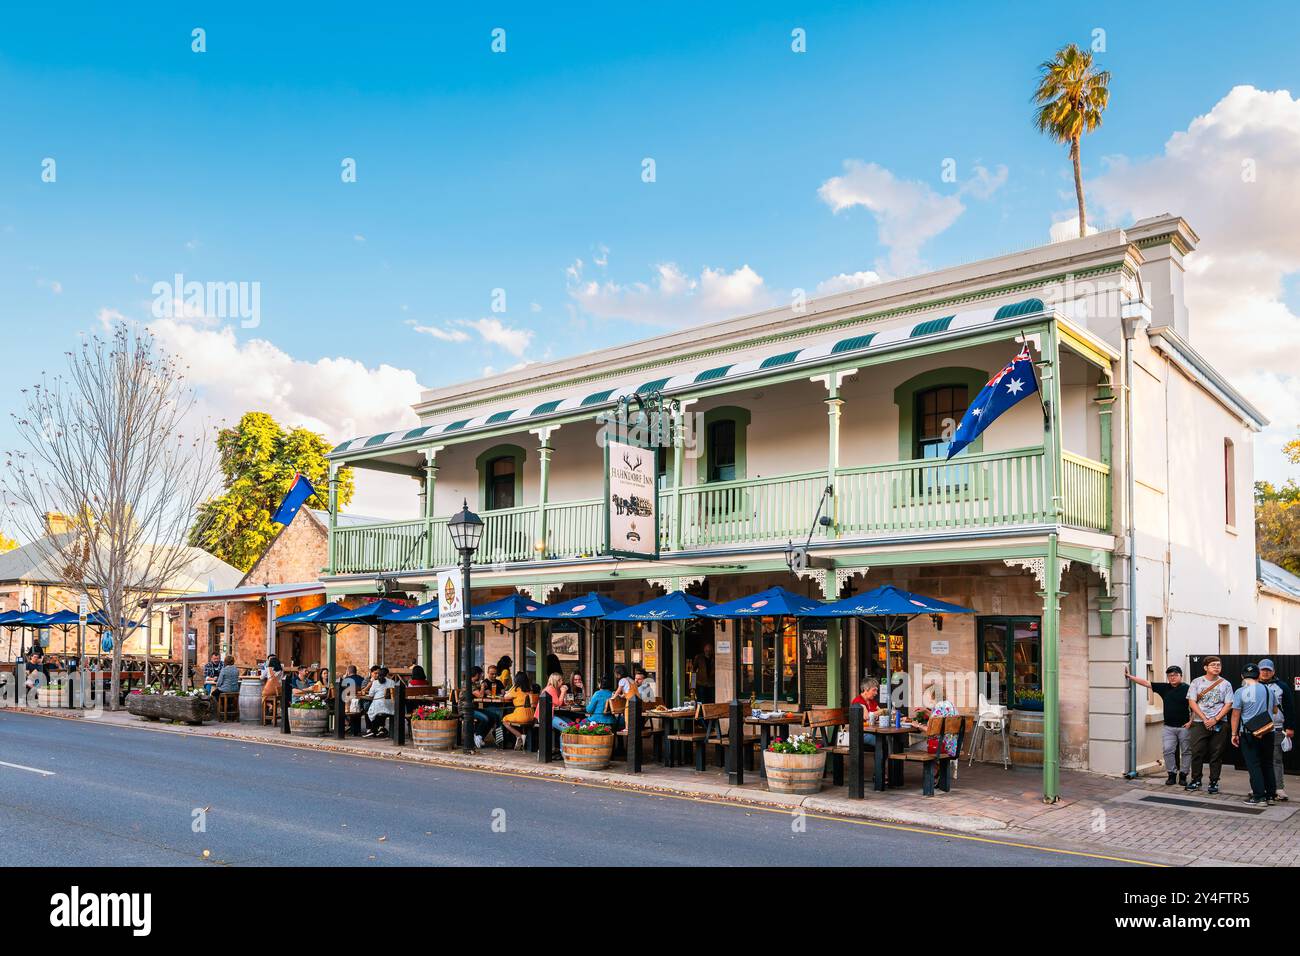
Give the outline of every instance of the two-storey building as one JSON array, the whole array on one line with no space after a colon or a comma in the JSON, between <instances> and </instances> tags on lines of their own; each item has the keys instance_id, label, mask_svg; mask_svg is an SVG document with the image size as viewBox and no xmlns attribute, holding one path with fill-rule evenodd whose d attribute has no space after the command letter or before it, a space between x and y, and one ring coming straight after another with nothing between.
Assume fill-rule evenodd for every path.
<instances>
[{"instance_id":1,"label":"two-storey building","mask_svg":"<svg viewBox=\"0 0 1300 956\"><path fill-rule=\"evenodd\" d=\"M1182 265L1198 239L1182 219L1168 215L1090 236L680 331L427 392L416 407L421 425L343 442L331 454L332 465L411 476L411 515L407 520L331 526L327 586L331 595L423 590L456 561L445 524L464 498L487 522L474 573L475 605L517 589L542 602L596 590L631 604L679 587L721 602L780 584L824 600L889 583L971 608L972 616L917 617L892 636L862 621L820 624L802 641L792 620L694 622L688 629L603 625L577 631L523 629L512 639L495 629L480 657L501 640L532 671L557 658L597 676L617 662L653 664L662 690L679 693L696 669L710 669L717 699L772 695L779 667L785 692L807 704L848 702L862 676L941 671L966 690L978 674L997 678L984 691L1025 714L1042 713L1045 795L1056 796L1059 765L1120 773L1156 759L1159 734L1122 672L1194 645L1206 628L1248 626L1254 619L1255 569L1250 517L1252 437L1264 421L1191 346ZM627 395L663 397L675 419L667 443L656 451L659 559L615 557L606 542L605 420ZM1036 365L1041 393L1017 404L951 461L944 461L953 430L976 393L1027 343ZM808 563L794 572L786 561L788 543L810 541ZM956 702L968 713L980 705L973 691Z\"/></svg>"}]
</instances>

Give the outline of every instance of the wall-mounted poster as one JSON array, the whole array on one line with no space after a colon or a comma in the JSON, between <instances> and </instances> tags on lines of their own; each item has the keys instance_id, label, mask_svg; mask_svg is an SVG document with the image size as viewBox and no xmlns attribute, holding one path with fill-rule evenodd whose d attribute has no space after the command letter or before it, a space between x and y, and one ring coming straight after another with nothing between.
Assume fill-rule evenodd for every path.
<instances>
[{"instance_id":1,"label":"wall-mounted poster","mask_svg":"<svg viewBox=\"0 0 1300 956\"><path fill-rule=\"evenodd\" d=\"M605 442L606 468L606 549L609 554L632 558L657 559L659 540L657 514L656 449L644 448L625 442L610 439Z\"/></svg>"}]
</instances>

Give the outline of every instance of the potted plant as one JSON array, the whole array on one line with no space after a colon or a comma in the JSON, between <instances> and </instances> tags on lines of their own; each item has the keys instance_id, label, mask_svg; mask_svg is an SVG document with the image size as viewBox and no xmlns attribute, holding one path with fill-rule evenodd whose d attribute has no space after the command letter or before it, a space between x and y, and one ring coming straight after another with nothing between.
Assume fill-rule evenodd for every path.
<instances>
[{"instance_id":1,"label":"potted plant","mask_svg":"<svg viewBox=\"0 0 1300 956\"><path fill-rule=\"evenodd\" d=\"M163 690L160 684L155 683L142 690L133 690L126 699L128 713L153 721L163 720L178 721L190 724L200 724L205 720L211 719L213 712L211 699L199 689L182 690L176 689Z\"/></svg>"},{"instance_id":2,"label":"potted plant","mask_svg":"<svg viewBox=\"0 0 1300 956\"><path fill-rule=\"evenodd\" d=\"M302 694L295 698L289 708L289 718L290 732L307 736L323 736L327 733L328 705L322 694Z\"/></svg>"},{"instance_id":3,"label":"potted plant","mask_svg":"<svg viewBox=\"0 0 1300 956\"><path fill-rule=\"evenodd\" d=\"M451 750L455 745L458 721L454 712L446 706L436 706L424 705L417 708L411 715L412 741L416 747L434 750Z\"/></svg>"},{"instance_id":4,"label":"potted plant","mask_svg":"<svg viewBox=\"0 0 1300 956\"><path fill-rule=\"evenodd\" d=\"M768 791L796 794L812 794L820 791L826 762L826 753L819 741L810 735L795 735L788 738L775 738L764 753L764 761Z\"/></svg>"},{"instance_id":5,"label":"potted plant","mask_svg":"<svg viewBox=\"0 0 1300 956\"><path fill-rule=\"evenodd\" d=\"M590 770L602 770L608 767L613 752L614 734L612 725L589 720L583 720L571 725L561 733L561 751L565 764L577 769Z\"/></svg>"},{"instance_id":6,"label":"potted plant","mask_svg":"<svg viewBox=\"0 0 1300 956\"><path fill-rule=\"evenodd\" d=\"M1017 691L1015 709L1026 711L1043 711L1044 696L1040 688L1022 688Z\"/></svg>"}]
</instances>

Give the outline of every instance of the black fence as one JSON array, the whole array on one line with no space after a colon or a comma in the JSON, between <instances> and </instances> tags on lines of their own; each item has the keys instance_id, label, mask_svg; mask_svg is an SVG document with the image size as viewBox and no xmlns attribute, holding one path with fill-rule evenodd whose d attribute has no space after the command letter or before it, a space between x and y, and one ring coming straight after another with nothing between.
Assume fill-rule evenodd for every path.
<instances>
[{"instance_id":1,"label":"black fence","mask_svg":"<svg viewBox=\"0 0 1300 956\"><path fill-rule=\"evenodd\" d=\"M1275 663L1276 680L1291 691L1293 699L1300 703L1300 655L1270 655L1264 654L1242 655L1218 654L1223 664L1222 677L1230 682L1235 689L1241 686L1241 670L1246 663L1256 664L1267 657ZM1300 744L1284 755L1284 770L1286 774L1300 775ZM1189 656L1190 672L1187 676L1190 681L1204 673L1203 658L1210 655L1201 654ZM1229 746L1227 752L1237 770L1246 770L1240 749Z\"/></svg>"}]
</instances>

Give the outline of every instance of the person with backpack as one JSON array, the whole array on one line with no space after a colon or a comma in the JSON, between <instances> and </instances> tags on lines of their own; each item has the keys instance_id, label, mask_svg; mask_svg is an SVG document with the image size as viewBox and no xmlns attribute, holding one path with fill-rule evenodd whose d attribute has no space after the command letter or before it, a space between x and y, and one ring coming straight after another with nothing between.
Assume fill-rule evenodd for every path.
<instances>
[{"instance_id":1,"label":"person with backpack","mask_svg":"<svg viewBox=\"0 0 1300 956\"><path fill-rule=\"evenodd\" d=\"M1295 731L1296 709L1294 695L1290 687L1276 679L1276 669L1272 658L1265 658L1258 663L1261 684L1274 686L1280 696L1279 706L1274 710L1274 771L1276 787L1276 801L1285 803L1289 798L1285 791L1284 768L1284 754L1292 749Z\"/></svg>"},{"instance_id":2,"label":"person with backpack","mask_svg":"<svg viewBox=\"0 0 1300 956\"><path fill-rule=\"evenodd\" d=\"M1202 788L1202 771L1208 757L1210 768L1209 794L1218 794L1223 760L1227 747L1229 734L1223 732L1228 725L1233 705L1233 686L1221 676L1222 660L1212 654L1202 659L1205 673L1190 683L1187 698L1194 719L1190 729L1191 779L1184 788L1191 793Z\"/></svg>"},{"instance_id":3,"label":"person with backpack","mask_svg":"<svg viewBox=\"0 0 1300 956\"><path fill-rule=\"evenodd\" d=\"M1234 693L1231 717L1231 740L1241 751L1250 776L1251 794L1245 801L1249 805L1272 805L1276 797L1277 785L1273 765L1274 729L1273 710L1280 707L1280 688L1274 684L1264 684L1259 681L1259 668L1254 664L1246 664L1242 670L1243 686Z\"/></svg>"}]
</instances>

